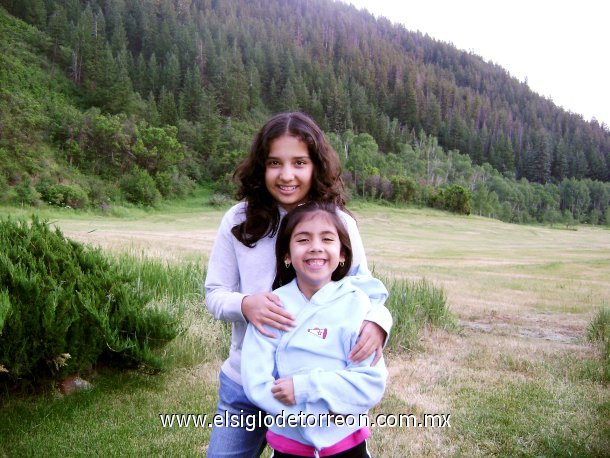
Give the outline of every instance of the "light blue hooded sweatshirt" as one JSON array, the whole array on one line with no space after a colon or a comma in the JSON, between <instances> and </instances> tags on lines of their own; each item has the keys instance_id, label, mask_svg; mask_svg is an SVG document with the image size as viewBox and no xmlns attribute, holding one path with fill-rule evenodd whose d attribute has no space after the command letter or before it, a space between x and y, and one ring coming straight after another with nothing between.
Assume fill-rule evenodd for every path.
<instances>
[{"instance_id":1,"label":"light blue hooded sweatshirt","mask_svg":"<svg viewBox=\"0 0 610 458\"><path fill-rule=\"evenodd\" d=\"M309 302L299 289L295 280L273 292L279 296L287 311L295 316L296 326L288 332L282 332L269 328L278 337L272 338L265 337L249 323L242 348L241 375L245 393L252 402L271 415L328 414L355 415L364 414L381 400L386 385L387 371L383 357L375 366L371 366L374 355L359 364L348 361L348 355L356 343L362 323L371 306L369 295L383 301L387 298L387 290L379 280L369 276L350 276L336 282L332 281L315 293ZM279 427L275 425L269 429L274 433L318 449L334 445L367 424L340 427L332 423L315 427ZM275 379L293 377L296 402L295 406L286 406L274 398L271 391Z\"/></svg>"}]
</instances>

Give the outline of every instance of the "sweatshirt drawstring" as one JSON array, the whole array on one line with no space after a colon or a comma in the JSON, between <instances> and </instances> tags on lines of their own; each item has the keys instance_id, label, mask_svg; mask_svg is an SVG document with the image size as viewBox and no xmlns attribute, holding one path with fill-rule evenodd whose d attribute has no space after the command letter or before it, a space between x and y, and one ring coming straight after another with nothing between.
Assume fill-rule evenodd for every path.
<instances>
[{"instance_id":1,"label":"sweatshirt drawstring","mask_svg":"<svg viewBox=\"0 0 610 458\"><path fill-rule=\"evenodd\" d=\"M319 458L320 454L319 456L319 451L316 449L314 449L314 458Z\"/></svg>"}]
</instances>

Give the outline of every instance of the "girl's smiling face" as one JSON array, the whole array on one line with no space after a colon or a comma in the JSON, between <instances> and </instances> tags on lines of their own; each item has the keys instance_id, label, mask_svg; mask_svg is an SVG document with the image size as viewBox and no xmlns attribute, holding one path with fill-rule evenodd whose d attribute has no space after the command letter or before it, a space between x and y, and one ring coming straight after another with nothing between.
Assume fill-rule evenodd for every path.
<instances>
[{"instance_id":1,"label":"girl's smiling face","mask_svg":"<svg viewBox=\"0 0 610 458\"><path fill-rule=\"evenodd\" d=\"M314 165L310 157L307 145L300 138L290 135L284 135L272 141L270 147L268 156L265 163L265 184L272 197L286 210L290 210L299 204L307 201L312 184Z\"/></svg>"},{"instance_id":2,"label":"girl's smiling face","mask_svg":"<svg viewBox=\"0 0 610 458\"><path fill-rule=\"evenodd\" d=\"M340 263L345 261L345 257L342 251L340 239L334 224L324 212L318 211L300 222L294 229L290 238L289 253L285 258L286 262L291 262L296 272L297 281L299 288L308 299L331 280L332 275Z\"/></svg>"}]
</instances>

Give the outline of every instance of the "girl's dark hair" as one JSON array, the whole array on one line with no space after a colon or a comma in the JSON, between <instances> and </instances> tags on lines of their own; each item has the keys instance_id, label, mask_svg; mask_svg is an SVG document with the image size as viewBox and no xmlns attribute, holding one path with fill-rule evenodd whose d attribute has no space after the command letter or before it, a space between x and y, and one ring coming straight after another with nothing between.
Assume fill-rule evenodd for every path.
<instances>
[{"instance_id":1,"label":"girl's dark hair","mask_svg":"<svg viewBox=\"0 0 610 458\"><path fill-rule=\"evenodd\" d=\"M260 239L268 235L274 235L278 229L280 218L277 203L268 190L265 184L266 163L272 141L286 134L298 138L305 143L314 166L309 199L317 201L332 203L341 209L345 209L345 197L339 158L321 130L309 116L299 112L278 113L268 120L255 137L248 155L238 166L233 177L238 186L235 198L247 201L246 218L242 223L232 228L232 233L240 242L249 247L253 247Z\"/></svg>"},{"instance_id":2,"label":"girl's dark hair","mask_svg":"<svg viewBox=\"0 0 610 458\"><path fill-rule=\"evenodd\" d=\"M296 277L296 271L291 264L287 269L284 262L287 254L289 254L290 242L291 237L294 230L299 223L305 220L310 219L316 214L323 213L334 225L337 231L341 245L341 251L345 259L343 266L339 265L332 274L331 279L335 281L342 279L347 275L351 267L353 256L351 244L348 232L343 222L337 214L337 208L334 204L315 201L310 202L297 206L285 216L280 225L277 236L275 249L276 259L276 274L272 288L275 289L288 283Z\"/></svg>"}]
</instances>

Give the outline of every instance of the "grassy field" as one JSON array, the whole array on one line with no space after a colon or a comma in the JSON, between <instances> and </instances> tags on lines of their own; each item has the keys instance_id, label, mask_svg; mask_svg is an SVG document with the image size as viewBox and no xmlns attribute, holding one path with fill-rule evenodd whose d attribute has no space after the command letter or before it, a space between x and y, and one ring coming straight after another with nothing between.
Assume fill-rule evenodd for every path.
<instances>
[{"instance_id":1,"label":"grassy field","mask_svg":"<svg viewBox=\"0 0 610 458\"><path fill-rule=\"evenodd\" d=\"M422 333L415 349L389 351L387 357L391 375L389 390L373 414L412 413L423 419L424 414L450 414L450 428L374 428L371 450L379 457L436 456L609 456L610 452L610 389L602 379L598 352L586 339L587 327L601 306L610 306L610 230L578 226L577 230L504 224L485 218L456 216L430 210L399 209L359 203L350 207L358 220L370 263L381 276L416 280L424 278L443 288L459 326L447 330L432 328ZM224 350L221 343L228 330L202 311L201 297L193 297L189 306L191 327L185 337L167 350L174 356L170 371L156 376L134 373L97 375L93 390L65 398L51 395L46 400L14 399L2 406L0 455L90 455L99 450L108 455L198 455L210 436L207 428L162 428L159 413L212 413L216 402L217 374ZM129 210L111 217L54 210L46 215L70 237L111 250L158 257L170 263L190 261L205 263L224 209L207 208L204 196L174 207L148 212Z\"/></svg>"}]
</instances>

